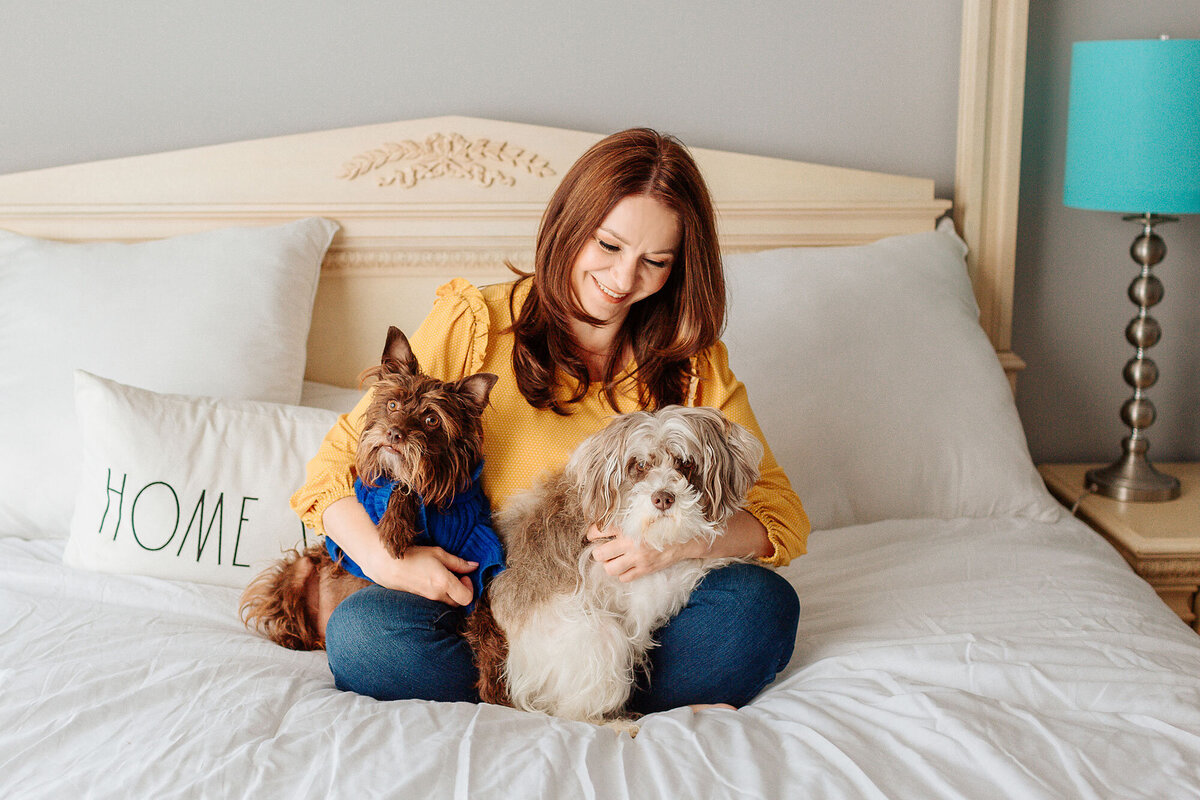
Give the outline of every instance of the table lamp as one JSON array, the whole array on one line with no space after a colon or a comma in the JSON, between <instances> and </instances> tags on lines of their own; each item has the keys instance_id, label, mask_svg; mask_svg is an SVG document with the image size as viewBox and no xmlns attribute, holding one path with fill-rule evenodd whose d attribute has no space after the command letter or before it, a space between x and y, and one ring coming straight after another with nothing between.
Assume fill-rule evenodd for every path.
<instances>
[{"instance_id":1,"label":"table lamp","mask_svg":"<svg viewBox=\"0 0 1200 800\"><path fill-rule=\"evenodd\" d=\"M1129 251L1140 270L1127 291L1139 311L1126 328L1126 337L1136 350L1122 373L1134 392L1121 408L1120 417L1132 432L1122 443L1122 456L1110 466L1087 472L1087 489L1123 501L1161 501L1179 497L1180 481L1155 469L1146 455L1149 445L1145 431L1154 422L1156 411L1144 392L1158 380L1158 367L1144 352L1160 339L1160 326L1147 310L1162 300L1163 284L1150 270L1166 256L1166 246L1154 227L1176 219L1163 215L1200 213L1200 40L1174 40L1164 37L1159 39L1075 42L1072 53L1064 193L1065 206L1123 213L1142 228Z\"/></svg>"}]
</instances>

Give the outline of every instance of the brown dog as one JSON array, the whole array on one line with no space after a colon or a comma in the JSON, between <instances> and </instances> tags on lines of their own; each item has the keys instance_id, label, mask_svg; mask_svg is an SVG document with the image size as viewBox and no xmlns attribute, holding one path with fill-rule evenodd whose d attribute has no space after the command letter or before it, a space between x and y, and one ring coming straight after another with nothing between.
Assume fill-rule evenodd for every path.
<instances>
[{"instance_id":1,"label":"brown dog","mask_svg":"<svg viewBox=\"0 0 1200 800\"><path fill-rule=\"evenodd\" d=\"M360 499L382 485L398 482L389 494L375 496L376 505L386 504L377 520L381 540L390 554L399 558L423 531L424 508L446 508L468 488L478 491L472 480L482 456L481 415L497 376L484 372L446 383L422 374L406 337L398 328L390 327L380 365L364 372L362 382L374 381L372 399L364 417L364 426L356 455L355 470L363 487ZM279 644L292 649L311 650L324 648L325 624L334 608L349 595L370 584L338 548L319 544L290 553L251 582L242 595L241 614L245 623Z\"/></svg>"}]
</instances>

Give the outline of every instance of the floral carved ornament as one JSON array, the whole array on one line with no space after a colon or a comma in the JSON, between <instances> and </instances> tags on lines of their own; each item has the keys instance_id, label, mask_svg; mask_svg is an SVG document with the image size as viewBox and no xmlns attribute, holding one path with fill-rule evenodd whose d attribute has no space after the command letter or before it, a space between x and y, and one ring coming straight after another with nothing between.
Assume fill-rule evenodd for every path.
<instances>
[{"instance_id":1,"label":"floral carved ornament","mask_svg":"<svg viewBox=\"0 0 1200 800\"><path fill-rule=\"evenodd\" d=\"M345 164L339 178L351 180L374 173L379 186L399 185L410 189L422 180L449 177L469 180L486 187L496 185L513 186L516 181L510 168L541 178L556 175L545 159L518 146L483 138L471 140L457 133L434 133L421 142L409 140L384 143L379 147L356 156Z\"/></svg>"}]
</instances>

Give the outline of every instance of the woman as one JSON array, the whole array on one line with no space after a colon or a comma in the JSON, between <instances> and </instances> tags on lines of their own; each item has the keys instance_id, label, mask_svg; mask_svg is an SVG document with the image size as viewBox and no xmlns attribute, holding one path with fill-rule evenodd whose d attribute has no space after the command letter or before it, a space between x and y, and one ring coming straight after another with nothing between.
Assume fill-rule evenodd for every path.
<instances>
[{"instance_id":1,"label":"woman","mask_svg":"<svg viewBox=\"0 0 1200 800\"><path fill-rule=\"evenodd\" d=\"M717 407L762 438L742 385L731 374L719 336L725 316L725 290L711 201L699 170L681 142L646 129L633 129L609 136L588 150L570 169L545 210L537 241L534 271L515 282L477 289L460 278L441 288L431 314L409 340L424 372L446 381L485 371L500 375L484 414L484 491L497 509L546 470L561 466L578 443L605 425L613 414L677 403ZM470 563L434 547L413 547L399 560L386 553L366 512L354 497L351 464L369 394L329 432L292 504L308 526L331 535L377 585L357 592L337 607L328 622L325 648L338 687L383 699L477 700L471 652L457 632L462 607L471 602ZM735 564L710 572L683 611L659 632L660 646L652 650L648 685L640 687L632 706L642 712L706 703L746 704L790 659L798 618L798 599L789 584L763 565ZM589 539L607 539L592 551L610 575L630 581L688 557L754 556L766 565L781 565L804 552L809 520L768 448L759 482L725 531L706 552L680 548L656 551L592 524Z\"/></svg>"}]
</instances>

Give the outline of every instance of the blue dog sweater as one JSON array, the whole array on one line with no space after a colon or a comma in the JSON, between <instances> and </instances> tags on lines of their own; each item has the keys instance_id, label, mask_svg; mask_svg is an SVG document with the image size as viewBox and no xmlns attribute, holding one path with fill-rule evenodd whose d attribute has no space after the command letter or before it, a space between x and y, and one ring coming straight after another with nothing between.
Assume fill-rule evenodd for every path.
<instances>
[{"instance_id":1,"label":"blue dog sweater","mask_svg":"<svg viewBox=\"0 0 1200 800\"><path fill-rule=\"evenodd\" d=\"M422 531L413 541L419 545L436 545L448 552L479 565L470 575L474 591L473 601L465 608L469 614L488 582L505 568L503 549L491 522L490 505L481 487L482 461L473 472L470 486L455 496L446 508L429 507L418 495L418 522ZM355 494L374 523L378 524L398 483L394 481L375 487L366 486L360 479L355 479ZM331 558L352 574L370 580L356 563L327 535L324 543Z\"/></svg>"}]
</instances>

